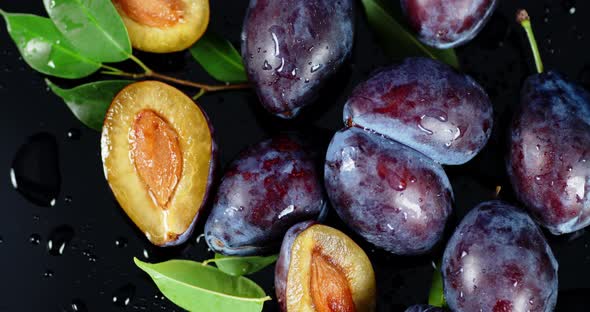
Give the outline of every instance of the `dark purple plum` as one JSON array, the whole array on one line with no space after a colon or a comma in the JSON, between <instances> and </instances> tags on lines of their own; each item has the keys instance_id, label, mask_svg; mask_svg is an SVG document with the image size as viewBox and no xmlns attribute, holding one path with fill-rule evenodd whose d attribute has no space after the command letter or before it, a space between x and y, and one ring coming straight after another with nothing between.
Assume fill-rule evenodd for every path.
<instances>
[{"instance_id":1,"label":"dark purple plum","mask_svg":"<svg viewBox=\"0 0 590 312\"><path fill-rule=\"evenodd\" d=\"M442 164L456 165L465 163L474 157L486 144L491 134L493 123L493 110L491 102L482 87L469 76L459 73L445 64L427 58L408 58L403 63L382 70L356 88L344 108L344 120L346 124L370 129L412 148Z\"/></svg>"},{"instance_id":2,"label":"dark purple plum","mask_svg":"<svg viewBox=\"0 0 590 312\"><path fill-rule=\"evenodd\" d=\"M551 71L529 77L524 84L520 106L513 119L510 134L510 149L507 161L508 171L516 194L537 220L554 234L570 233L590 225L590 94L582 88L564 79L561 75Z\"/></svg>"},{"instance_id":3,"label":"dark purple plum","mask_svg":"<svg viewBox=\"0 0 590 312\"><path fill-rule=\"evenodd\" d=\"M336 133L328 149L325 166L325 185L333 206L342 220L352 229L371 243L392 253L403 255L421 254L431 249L441 238L447 219L452 209L453 194L449 181L442 167L423 155L403 145L373 133L353 127Z\"/></svg>"},{"instance_id":4,"label":"dark purple plum","mask_svg":"<svg viewBox=\"0 0 590 312\"><path fill-rule=\"evenodd\" d=\"M405 310L405 312L443 312L444 310L442 308L430 306L431 305L414 305Z\"/></svg>"},{"instance_id":5,"label":"dark purple plum","mask_svg":"<svg viewBox=\"0 0 590 312\"><path fill-rule=\"evenodd\" d=\"M353 42L354 27L353 6L352 0L251 0L244 24L242 36L242 54L249 78L254 85L264 108L275 115L284 118L294 118L301 108L312 103L325 81L333 75L350 55Z\"/></svg>"},{"instance_id":6,"label":"dark purple plum","mask_svg":"<svg viewBox=\"0 0 590 312\"><path fill-rule=\"evenodd\" d=\"M442 268L445 297L451 310L457 312L489 311L494 312L510 312L514 311L547 312L553 311L557 298L558 288L557 263L550 248L537 225L525 212L500 201L483 202L467 214L455 231L444 252Z\"/></svg>"},{"instance_id":7,"label":"dark purple plum","mask_svg":"<svg viewBox=\"0 0 590 312\"><path fill-rule=\"evenodd\" d=\"M370 260L362 249L351 239L339 230L310 221L295 224L285 235L275 269L275 283L276 297L282 311L351 312L374 312L376 300L376 285L374 272Z\"/></svg>"},{"instance_id":8,"label":"dark purple plum","mask_svg":"<svg viewBox=\"0 0 590 312\"><path fill-rule=\"evenodd\" d=\"M211 212L205 225L205 238L210 248L216 252L227 255L243 256L264 254L277 251L285 232L293 225L301 221L321 219L325 215L327 200L323 191L321 174L318 170L316 155L303 141L293 135L281 135L264 141L242 152L236 160L230 165L221 181Z\"/></svg>"},{"instance_id":9,"label":"dark purple plum","mask_svg":"<svg viewBox=\"0 0 590 312\"><path fill-rule=\"evenodd\" d=\"M425 44L441 49L452 48L466 43L475 37L483 28L491 16L495 9L498 1L494 0L401 0L401 6L411 26L418 35L418 38Z\"/></svg>"}]
</instances>

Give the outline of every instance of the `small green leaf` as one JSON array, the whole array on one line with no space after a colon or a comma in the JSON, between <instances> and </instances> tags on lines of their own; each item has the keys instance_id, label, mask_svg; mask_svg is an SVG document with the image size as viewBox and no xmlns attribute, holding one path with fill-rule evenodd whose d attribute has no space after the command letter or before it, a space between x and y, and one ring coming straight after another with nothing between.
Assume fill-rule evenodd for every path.
<instances>
[{"instance_id":1,"label":"small green leaf","mask_svg":"<svg viewBox=\"0 0 590 312\"><path fill-rule=\"evenodd\" d=\"M210 312L219 311L244 312L258 312L262 310L264 303L270 299L256 283L244 277L235 277L224 273L214 267L191 261L183 260L172 260L155 264L146 263L134 258L135 264L150 276L164 295L178 306L190 311Z\"/></svg>"},{"instance_id":2,"label":"small green leaf","mask_svg":"<svg viewBox=\"0 0 590 312\"><path fill-rule=\"evenodd\" d=\"M72 44L68 42L53 24L50 19L34 15L26 14L15 14L0 12L3 16L7 24L8 31L11 37L16 44L24 60L34 69L45 74L63 78L75 79L84 77L91 74L101 67L101 63L94 61L83 56L80 53Z\"/></svg>"},{"instance_id":3,"label":"small green leaf","mask_svg":"<svg viewBox=\"0 0 590 312\"><path fill-rule=\"evenodd\" d=\"M221 271L234 276L248 275L259 271L276 261L279 256L275 255L264 257L254 256L240 257L226 256L219 254L215 254L215 258L205 261L204 264L214 263Z\"/></svg>"},{"instance_id":4,"label":"small green leaf","mask_svg":"<svg viewBox=\"0 0 590 312\"><path fill-rule=\"evenodd\" d=\"M459 68L459 61L453 49L440 50L426 46L417 40L413 34L409 31L392 16L396 16L389 7L384 4L382 0L362 0L366 15L371 28L376 32L382 46L388 55L396 59L411 56L426 56L446 63L456 68Z\"/></svg>"},{"instance_id":5,"label":"small green leaf","mask_svg":"<svg viewBox=\"0 0 590 312\"><path fill-rule=\"evenodd\" d=\"M46 80L47 86L57 95L62 98L74 115L83 123L90 128L101 131L105 115L112 101L116 94L133 81L123 80L115 80L94 82L86 84L70 89L63 89L54 84L50 81Z\"/></svg>"},{"instance_id":6,"label":"small green leaf","mask_svg":"<svg viewBox=\"0 0 590 312\"><path fill-rule=\"evenodd\" d=\"M432 306L439 307L446 307L446 301L444 295L443 283L442 276L441 272L439 268L441 267L439 262L439 264L435 270L433 277L429 295L428 304Z\"/></svg>"},{"instance_id":7,"label":"small green leaf","mask_svg":"<svg viewBox=\"0 0 590 312\"><path fill-rule=\"evenodd\" d=\"M190 49L192 55L210 75L219 81L233 83L246 82L247 78L243 63L239 53L230 42L208 31L204 36L197 41Z\"/></svg>"},{"instance_id":8,"label":"small green leaf","mask_svg":"<svg viewBox=\"0 0 590 312\"><path fill-rule=\"evenodd\" d=\"M116 62L125 60L130 57L132 50L130 41L124 23L110 0L43 0L46 10L56 26L67 39L85 56L91 59L101 62Z\"/></svg>"}]
</instances>

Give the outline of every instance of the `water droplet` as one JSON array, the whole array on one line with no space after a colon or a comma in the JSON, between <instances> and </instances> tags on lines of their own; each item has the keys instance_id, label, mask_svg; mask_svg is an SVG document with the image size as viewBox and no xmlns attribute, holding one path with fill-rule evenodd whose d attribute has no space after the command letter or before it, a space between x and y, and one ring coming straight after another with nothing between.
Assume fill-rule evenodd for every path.
<instances>
[{"instance_id":1,"label":"water droplet","mask_svg":"<svg viewBox=\"0 0 590 312\"><path fill-rule=\"evenodd\" d=\"M573 170L572 166L568 166L567 168L568 172L571 172Z\"/></svg>"},{"instance_id":2,"label":"water droplet","mask_svg":"<svg viewBox=\"0 0 590 312\"><path fill-rule=\"evenodd\" d=\"M464 250L461 254L461 258L463 258L469 254L465 251Z\"/></svg>"},{"instance_id":3,"label":"water droplet","mask_svg":"<svg viewBox=\"0 0 590 312\"><path fill-rule=\"evenodd\" d=\"M145 249L143 249L143 256L145 259L149 259L149 254L147 250Z\"/></svg>"},{"instance_id":4,"label":"water droplet","mask_svg":"<svg viewBox=\"0 0 590 312\"><path fill-rule=\"evenodd\" d=\"M65 195L64 200L66 203L71 203L72 201L72 196L66 196Z\"/></svg>"},{"instance_id":5,"label":"water droplet","mask_svg":"<svg viewBox=\"0 0 590 312\"><path fill-rule=\"evenodd\" d=\"M47 248L50 255L57 256L63 255L66 247L70 243L74 236L74 232L73 228L67 225L61 225L53 230L50 234L47 243Z\"/></svg>"},{"instance_id":6,"label":"water droplet","mask_svg":"<svg viewBox=\"0 0 590 312\"><path fill-rule=\"evenodd\" d=\"M130 284L126 284L118 289L113 293L112 300L113 304L120 307L125 307L129 305L135 294L136 287L134 285Z\"/></svg>"},{"instance_id":7,"label":"water droplet","mask_svg":"<svg viewBox=\"0 0 590 312\"><path fill-rule=\"evenodd\" d=\"M57 143L53 135L46 133L40 133L30 137L18 150L13 160L10 172L10 178L13 186L23 197L37 205L44 206L51 206L55 205L56 199L58 197L61 185L61 178L59 168Z\"/></svg>"},{"instance_id":8,"label":"water droplet","mask_svg":"<svg viewBox=\"0 0 590 312\"><path fill-rule=\"evenodd\" d=\"M540 183L542 180L542 176L538 175L534 177L535 181L538 183Z\"/></svg>"},{"instance_id":9,"label":"water droplet","mask_svg":"<svg viewBox=\"0 0 590 312\"><path fill-rule=\"evenodd\" d=\"M272 68L272 66L267 62L269 61L265 60L262 68L264 70L271 70Z\"/></svg>"},{"instance_id":10,"label":"water droplet","mask_svg":"<svg viewBox=\"0 0 590 312\"><path fill-rule=\"evenodd\" d=\"M312 73L314 73L319 70L322 66L322 64L314 64L316 65L312 65L310 71Z\"/></svg>"},{"instance_id":11,"label":"water droplet","mask_svg":"<svg viewBox=\"0 0 590 312\"><path fill-rule=\"evenodd\" d=\"M402 191L406 189L407 185L408 184L404 181L400 180L398 184L395 188L397 191Z\"/></svg>"},{"instance_id":12,"label":"water droplet","mask_svg":"<svg viewBox=\"0 0 590 312\"><path fill-rule=\"evenodd\" d=\"M47 270L43 273L43 277L48 278L50 278L54 276L54 272L53 271L48 269L49 270Z\"/></svg>"},{"instance_id":13,"label":"water droplet","mask_svg":"<svg viewBox=\"0 0 590 312\"><path fill-rule=\"evenodd\" d=\"M569 13L572 15L576 13L576 8L575 7L571 7L569 10Z\"/></svg>"},{"instance_id":14,"label":"water droplet","mask_svg":"<svg viewBox=\"0 0 590 312\"><path fill-rule=\"evenodd\" d=\"M297 75L297 68L295 68L291 71L291 75L294 77L298 76Z\"/></svg>"},{"instance_id":15,"label":"water droplet","mask_svg":"<svg viewBox=\"0 0 590 312\"><path fill-rule=\"evenodd\" d=\"M29 239L29 242L34 245L39 245L41 241L41 237L40 235L35 233L36 234L32 234Z\"/></svg>"},{"instance_id":16,"label":"water droplet","mask_svg":"<svg viewBox=\"0 0 590 312\"><path fill-rule=\"evenodd\" d=\"M117 246L119 248L123 248L127 247L128 242L126 238L122 237L120 237L115 240L115 246Z\"/></svg>"},{"instance_id":17,"label":"water droplet","mask_svg":"<svg viewBox=\"0 0 590 312\"><path fill-rule=\"evenodd\" d=\"M0 244L4 242L3 238L4 237L0 236Z\"/></svg>"},{"instance_id":18,"label":"water droplet","mask_svg":"<svg viewBox=\"0 0 590 312\"><path fill-rule=\"evenodd\" d=\"M79 140L81 136L81 134L80 130L75 128L72 128L68 130L67 134L67 138L71 140Z\"/></svg>"},{"instance_id":19,"label":"water droplet","mask_svg":"<svg viewBox=\"0 0 590 312\"><path fill-rule=\"evenodd\" d=\"M68 311L77 312L87 312L88 310L85 304L82 300L78 299L74 299L70 305L70 310Z\"/></svg>"}]
</instances>

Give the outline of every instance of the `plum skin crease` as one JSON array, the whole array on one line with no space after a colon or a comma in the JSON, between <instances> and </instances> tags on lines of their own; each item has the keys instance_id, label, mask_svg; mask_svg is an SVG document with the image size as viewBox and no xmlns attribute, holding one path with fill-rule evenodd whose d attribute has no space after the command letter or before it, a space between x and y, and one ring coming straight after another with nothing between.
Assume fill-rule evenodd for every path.
<instances>
[{"instance_id":1,"label":"plum skin crease","mask_svg":"<svg viewBox=\"0 0 590 312\"><path fill-rule=\"evenodd\" d=\"M242 37L242 55L249 79L254 85L263 107L271 113L282 118L293 118L299 114L301 108L310 104L317 98L318 92L327 80L334 75L351 54L354 32L353 0L334 0L251 0L244 22Z\"/></svg>"},{"instance_id":2,"label":"plum skin crease","mask_svg":"<svg viewBox=\"0 0 590 312\"><path fill-rule=\"evenodd\" d=\"M442 167L423 155L407 147L396 142L358 128L349 128L336 133L328 149L324 171L325 186L332 205L340 217L349 227L371 243L392 253L404 255L422 254L431 249L441 238L448 217L452 209L453 196L451 186Z\"/></svg>"},{"instance_id":3,"label":"plum skin crease","mask_svg":"<svg viewBox=\"0 0 590 312\"><path fill-rule=\"evenodd\" d=\"M451 310L456 312L487 311L501 312L506 311L553 311L557 298L558 280L557 275L558 265L550 248L537 225L524 211L499 201L491 201L480 204L467 214L456 229L448 243L443 256L442 268L445 298Z\"/></svg>"},{"instance_id":4,"label":"plum skin crease","mask_svg":"<svg viewBox=\"0 0 590 312\"><path fill-rule=\"evenodd\" d=\"M261 142L243 151L227 170L221 182L209 216L205 225L205 239L210 248L216 252L226 255L242 256L266 254L278 250L284 234L291 226L299 222L309 220L321 220L326 214L327 204L315 153L297 136L284 134Z\"/></svg>"},{"instance_id":5,"label":"plum skin crease","mask_svg":"<svg viewBox=\"0 0 590 312\"><path fill-rule=\"evenodd\" d=\"M498 4L497 0L411 0L401 0L401 7L411 26L417 34L419 40L426 44L439 49L447 49L462 45L473 39L483 28L487 23L495 10Z\"/></svg>"},{"instance_id":6,"label":"plum skin crease","mask_svg":"<svg viewBox=\"0 0 590 312\"><path fill-rule=\"evenodd\" d=\"M443 309L439 307L435 307L428 305L415 305L406 309L405 312L443 312Z\"/></svg>"},{"instance_id":7,"label":"plum skin crease","mask_svg":"<svg viewBox=\"0 0 590 312\"><path fill-rule=\"evenodd\" d=\"M590 225L590 94L580 87L566 80L558 73L550 71L529 77L523 86L520 105L515 114L511 124L507 168L514 190L520 200L540 224L556 235L573 232Z\"/></svg>"},{"instance_id":8,"label":"plum skin crease","mask_svg":"<svg viewBox=\"0 0 590 312\"><path fill-rule=\"evenodd\" d=\"M351 124L377 132L414 149L442 164L455 165L464 164L473 158L487 143L492 131L493 123L493 110L491 101L482 87L470 77L456 71L448 65L426 58L407 58L402 63L382 69L365 82L356 87L344 108L343 120L347 124Z\"/></svg>"}]
</instances>

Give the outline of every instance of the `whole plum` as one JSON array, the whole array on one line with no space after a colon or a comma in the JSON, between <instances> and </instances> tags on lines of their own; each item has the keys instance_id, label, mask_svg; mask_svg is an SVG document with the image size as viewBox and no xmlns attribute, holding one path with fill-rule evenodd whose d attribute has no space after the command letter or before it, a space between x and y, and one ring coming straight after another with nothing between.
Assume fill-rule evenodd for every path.
<instances>
[{"instance_id":1,"label":"whole plum","mask_svg":"<svg viewBox=\"0 0 590 312\"><path fill-rule=\"evenodd\" d=\"M356 88L344 108L344 120L346 124L370 129L412 148L442 164L456 165L465 163L474 157L486 144L491 134L493 123L493 110L491 102L482 87L469 76L459 73L445 64L426 58L408 58L400 64L382 70Z\"/></svg>"},{"instance_id":2,"label":"whole plum","mask_svg":"<svg viewBox=\"0 0 590 312\"><path fill-rule=\"evenodd\" d=\"M321 176L318 170L316 155L301 139L292 135L281 135L264 141L244 151L228 168L220 184L211 212L205 225L205 239L212 250L221 254L240 256L264 254L277 251L285 233L294 224L303 221L320 219L325 215L327 202L322 186Z\"/></svg>"},{"instance_id":3,"label":"whole plum","mask_svg":"<svg viewBox=\"0 0 590 312\"><path fill-rule=\"evenodd\" d=\"M444 253L442 267L445 298L451 310L456 312L489 311L498 312L511 311L550 312L556 304L558 283L557 274L558 265L548 244L534 221L524 212L514 207L499 201L484 202L467 214L455 231L448 244Z\"/></svg>"},{"instance_id":4,"label":"whole plum","mask_svg":"<svg viewBox=\"0 0 590 312\"><path fill-rule=\"evenodd\" d=\"M412 28L416 31L420 40L426 44L441 49L451 48L458 46L467 42L474 38L482 29L490 18L496 7L498 1L494 0L401 0L402 8Z\"/></svg>"},{"instance_id":5,"label":"whole plum","mask_svg":"<svg viewBox=\"0 0 590 312\"><path fill-rule=\"evenodd\" d=\"M249 78L254 85L264 108L273 114L283 118L294 118L301 108L312 103L325 81L337 71L351 53L353 41L354 27L353 5L352 0L251 0L244 23L242 38L242 54Z\"/></svg>"},{"instance_id":6,"label":"whole plum","mask_svg":"<svg viewBox=\"0 0 590 312\"><path fill-rule=\"evenodd\" d=\"M371 243L395 254L407 255L424 253L440 240L448 217L452 209L453 195L449 181L441 166L414 150L396 142L358 128L350 128L336 133L328 149L325 166L325 184L331 202L340 217L355 231Z\"/></svg>"},{"instance_id":7,"label":"whole plum","mask_svg":"<svg viewBox=\"0 0 590 312\"><path fill-rule=\"evenodd\" d=\"M570 233L590 225L590 94L582 88L566 80L557 73L550 71L545 73L534 75L527 79L522 90L521 104L513 118L510 134L510 149L507 160L508 172L517 195L537 220L554 234Z\"/></svg>"}]
</instances>

